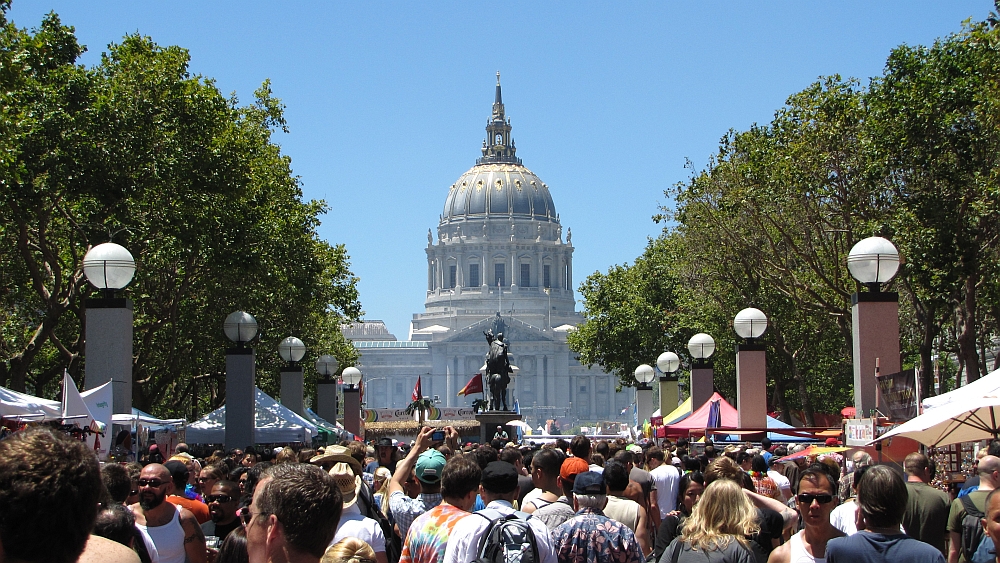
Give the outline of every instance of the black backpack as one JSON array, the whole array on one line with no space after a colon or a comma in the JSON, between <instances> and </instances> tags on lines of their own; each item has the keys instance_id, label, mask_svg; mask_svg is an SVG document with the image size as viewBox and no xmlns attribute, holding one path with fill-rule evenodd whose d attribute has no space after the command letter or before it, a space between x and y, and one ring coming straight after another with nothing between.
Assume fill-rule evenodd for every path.
<instances>
[{"instance_id":1,"label":"black backpack","mask_svg":"<svg viewBox=\"0 0 1000 563\"><path fill-rule=\"evenodd\" d=\"M965 496L960 499L964 508L965 514L961 522L962 532L962 552L966 561L972 561L975 554L983 538L983 529L981 521L985 514L976 507L969 496Z\"/></svg>"},{"instance_id":2,"label":"black backpack","mask_svg":"<svg viewBox=\"0 0 1000 563\"><path fill-rule=\"evenodd\" d=\"M357 502L359 509L364 516L374 519L379 525L383 532L385 539L385 544L387 560L391 563L397 563L401 557L402 547L402 539L396 534L390 521L381 511L374 501L374 497L369 487L366 483L362 482Z\"/></svg>"},{"instance_id":3,"label":"black backpack","mask_svg":"<svg viewBox=\"0 0 1000 563\"><path fill-rule=\"evenodd\" d=\"M489 520L491 524L482 537L478 551L478 556L474 563L540 563L541 559L539 555L535 534L528 522L532 515L517 511L509 515L505 515L494 509L488 508L475 513Z\"/></svg>"}]
</instances>

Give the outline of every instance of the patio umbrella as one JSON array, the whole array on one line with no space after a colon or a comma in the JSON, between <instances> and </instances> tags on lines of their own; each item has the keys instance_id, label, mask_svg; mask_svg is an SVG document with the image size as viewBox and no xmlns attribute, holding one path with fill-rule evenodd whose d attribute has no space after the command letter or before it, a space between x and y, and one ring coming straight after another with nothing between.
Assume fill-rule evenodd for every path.
<instances>
[{"instance_id":1,"label":"patio umbrella","mask_svg":"<svg viewBox=\"0 0 1000 563\"><path fill-rule=\"evenodd\" d=\"M781 460L787 460L817 455L832 453L837 453L845 451L849 448L841 446L809 446L802 451L782 457Z\"/></svg>"},{"instance_id":2,"label":"patio umbrella","mask_svg":"<svg viewBox=\"0 0 1000 563\"><path fill-rule=\"evenodd\" d=\"M990 396L952 403L936 408L905 423L882 435L873 442L897 436L909 437L928 446L934 446L996 438L1000 435L1000 397Z\"/></svg>"},{"instance_id":3,"label":"patio umbrella","mask_svg":"<svg viewBox=\"0 0 1000 563\"><path fill-rule=\"evenodd\" d=\"M518 420L513 420L505 424L507 425L520 428L530 430L530 425L524 421Z\"/></svg>"}]
</instances>

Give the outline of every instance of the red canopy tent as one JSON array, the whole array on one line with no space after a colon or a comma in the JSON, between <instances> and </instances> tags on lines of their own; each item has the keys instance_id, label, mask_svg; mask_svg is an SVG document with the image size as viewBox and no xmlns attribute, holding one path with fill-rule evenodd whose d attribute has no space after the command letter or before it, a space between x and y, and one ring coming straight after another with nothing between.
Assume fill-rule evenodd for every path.
<instances>
[{"instance_id":1,"label":"red canopy tent","mask_svg":"<svg viewBox=\"0 0 1000 563\"><path fill-rule=\"evenodd\" d=\"M665 427L667 435L688 435L689 431L698 430L703 431L707 428L738 428L738 414L736 408L731 405L718 393L714 393L711 398L689 416L677 423ZM718 424L710 424L710 418L713 418L713 405L716 401Z\"/></svg>"}]
</instances>

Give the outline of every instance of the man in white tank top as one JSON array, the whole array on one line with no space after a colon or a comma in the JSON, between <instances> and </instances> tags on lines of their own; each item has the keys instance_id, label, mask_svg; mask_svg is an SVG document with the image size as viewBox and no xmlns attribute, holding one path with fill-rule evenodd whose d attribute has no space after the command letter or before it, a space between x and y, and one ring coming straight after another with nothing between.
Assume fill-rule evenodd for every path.
<instances>
[{"instance_id":1,"label":"man in white tank top","mask_svg":"<svg viewBox=\"0 0 1000 563\"><path fill-rule=\"evenodd\" d=\"M139 477L139 502L130 506L135 514L136 524L144 537L155 549L150 551L154 563L206 563L206 546L204 534L193 513L184 508L165 501L167 495L171 493L174 487L169 470L161 464L150 464L143 468Z\"/></svg>"},{"instance_id":2,"label":"man in white tank top","mask_svg":"<svg viewBox=\"0 0 1000 563\"><path fill-rule=\"evenodd\" d=\"M824 470L814 466L807 469L800 474L798 492L796 503L804 526L803 530L793 535L790 540L772 551L767 563L802 563L812 561L818 563L825 563L827 541L845 534L830 524L830 514L839 502L835 480Z\"/></svg>"}]
</instances>

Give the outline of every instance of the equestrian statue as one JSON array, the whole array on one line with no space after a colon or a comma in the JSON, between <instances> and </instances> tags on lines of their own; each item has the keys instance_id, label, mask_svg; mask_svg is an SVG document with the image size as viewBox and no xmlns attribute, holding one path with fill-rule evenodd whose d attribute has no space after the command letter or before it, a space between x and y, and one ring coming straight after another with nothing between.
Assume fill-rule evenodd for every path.
<instances>
[{"instance_id":1,"label":"equestrian statue","mask_svg":"<svg viewBox=\"0 0 1000 563\"><path fill-rule=\"evenodd\" d=\"M504 340L503 332L499 332L494 336L492 329L484 331L489 347L489 351L486 356L486 373L484 379L484 384L489 390L487 398L487 411L509 411L507 400L507 387L511 380L510 375L512 371L508 357L508 345Z\"/></svg>"}]
</instances>

